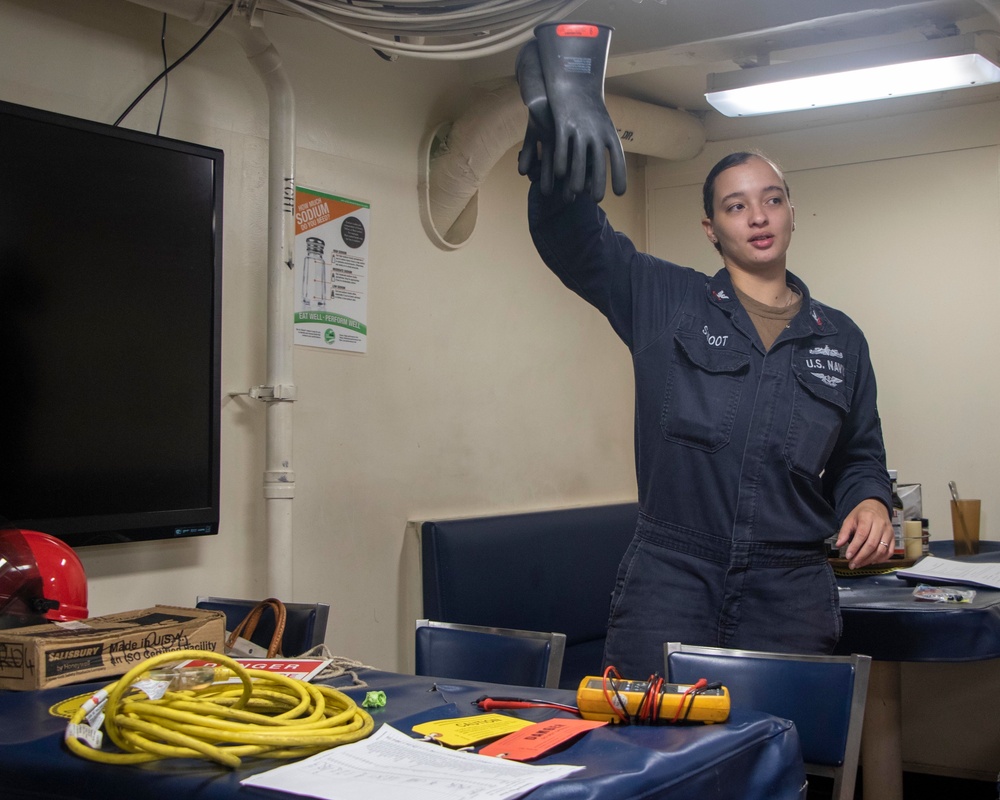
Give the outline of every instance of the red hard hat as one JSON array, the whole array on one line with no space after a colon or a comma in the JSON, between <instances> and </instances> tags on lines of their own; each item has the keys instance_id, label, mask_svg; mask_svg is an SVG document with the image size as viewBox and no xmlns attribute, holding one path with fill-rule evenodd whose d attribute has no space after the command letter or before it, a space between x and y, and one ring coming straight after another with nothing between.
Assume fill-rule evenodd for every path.
<instances>
[{"instance_id":1,"label":"red hard hat","mask_svg":"<svg viewBox=\"0 0 1000 800\"><path fill-rule=\"evenodd\" d=\"M35 616L56 621L88 618L86 572L75 551L62 541L50 535L31 530L8 529L0 531L0 615Z\"/></svg>"}]
</instances>

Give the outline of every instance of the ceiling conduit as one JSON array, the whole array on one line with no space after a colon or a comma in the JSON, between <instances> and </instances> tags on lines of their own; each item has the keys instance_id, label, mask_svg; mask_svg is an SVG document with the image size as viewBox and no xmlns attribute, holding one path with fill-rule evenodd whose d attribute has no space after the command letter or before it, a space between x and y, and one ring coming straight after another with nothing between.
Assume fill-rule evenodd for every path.
<instances>
[{"instance_id":1,"label":"ceiling conduit","mask_svg":"<svg viewBox=\"0 0 1000 800\"><path fill-rule=\"evenodd\" d=\"M512 81L507 85L487 92L453 123L442 123L429 132L422 143L419 183L421 221L432 242L443 250L455 250L466 244L474 231L478 215L478 190L492 169L514 146L522 144L528 117L516 84ZM618 130L625 152L671 160L686 160L698 156L707 139L701 121L689 113L608 94L605 101L609 114Z\"/></svg>"}]
</instances>

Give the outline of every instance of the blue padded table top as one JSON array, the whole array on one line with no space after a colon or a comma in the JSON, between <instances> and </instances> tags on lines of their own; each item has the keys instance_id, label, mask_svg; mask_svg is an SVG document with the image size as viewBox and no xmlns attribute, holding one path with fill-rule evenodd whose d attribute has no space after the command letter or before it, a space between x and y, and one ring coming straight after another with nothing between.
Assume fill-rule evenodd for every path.
<instances>
[{"instance_id":1,"label":"blue padded table top","mask_svg":"<svg viewBox=\"0 0 1000 800\"><path fill-rule=\"evenodd\" d=\"M607 726L590 732L556 754L541 759L539 763L584 765L585 770L532 791L530 800L613 800L630 798L684 800L780 800L800 798L805 779L796 730L790 722L757 712L734 711L729 722L710 726ZM49 707L63 699L95 690L100 684L87 684L34 692L0 692L0 782L5 800L82 798L164 800L226 800L230 798L278 798L292 795L240 786L240 779L286 762L250 762L235 771L191 760L164 761L140 766L110 766L93 763L71 754L61 743L66 720L49 715ZM350 689L347 677L331 683L360 702L368 689L386 692L387 706L372 713L377 725L391 724L406 732L416 721L478 713L473 702L483 695L529 698L575 704L574 691L483 685L360 669L358 674L369 686ZM552 709L532 709L510 713L536 722L566 713Z\"/></svg>"},{"instance_id":2,"label":"blue padded table top","mask_svg":"<svg viewBox=\"0 0 1000 800\"><path fill-rule=\"evenodd\" d=\"M892 574L837 578L843 623L843 633L836 652L866 654L877 660L896 661L933 661L956 662L1000 658L1000 591L975 586L976 596L971 603L936 603L916 600L912 595L915 584ZM1000 563L1000 549L985 548L978 556L960 556L957 560ZM933 549L932 554L953 559L953 553Z\"/></svg>"}]
</instances>

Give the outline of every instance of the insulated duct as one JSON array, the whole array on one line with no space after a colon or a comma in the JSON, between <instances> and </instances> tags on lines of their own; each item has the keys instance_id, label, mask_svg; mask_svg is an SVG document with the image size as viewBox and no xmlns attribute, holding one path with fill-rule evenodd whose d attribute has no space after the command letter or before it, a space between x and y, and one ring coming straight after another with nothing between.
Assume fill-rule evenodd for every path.
<instances>
[{"instance_id":1,"label":"insulated duct","mask_svg":"<svg viewBox=\"0 0 1000 800\"><path fill-rule=\"evenodd\" d=\"M419 183L421 221L428 236L440 249L453 250L464 245L473 234L478 214L478 190L498 161L513 147L522 143L528 119L517 85L513 81L500 88L486 92L455 123L443 123L429 132L422 143ZM670 160L688 160L699 154L705 144L706 136L701 120L688 113L609 94L604 101L617 129L625 151Z\"/></svg>"}]
</instances>

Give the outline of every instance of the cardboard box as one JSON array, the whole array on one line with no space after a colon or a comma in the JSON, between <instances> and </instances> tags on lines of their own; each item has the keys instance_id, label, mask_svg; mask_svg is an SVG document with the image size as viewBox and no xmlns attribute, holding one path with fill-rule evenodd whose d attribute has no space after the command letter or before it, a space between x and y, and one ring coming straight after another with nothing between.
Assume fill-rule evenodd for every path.
<instances>
[{"instance_id":1,"label":"cardboard box","mask_svg":"<svg viewBox=\"0 0 1000 800\"><path fill-rule=\"evenodd\" d=\"M121 676L144 660L168 651L192 649L222 653L224 649L225 633L225 615L218 611L158 605L150 608L59 624L50 623L28 627L0 630L0 689L30 690Z\"/></svg>"}]
</instances>

